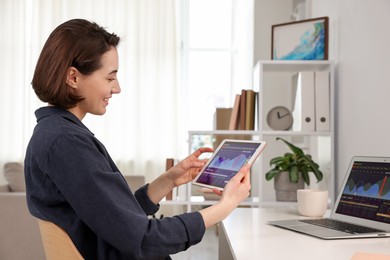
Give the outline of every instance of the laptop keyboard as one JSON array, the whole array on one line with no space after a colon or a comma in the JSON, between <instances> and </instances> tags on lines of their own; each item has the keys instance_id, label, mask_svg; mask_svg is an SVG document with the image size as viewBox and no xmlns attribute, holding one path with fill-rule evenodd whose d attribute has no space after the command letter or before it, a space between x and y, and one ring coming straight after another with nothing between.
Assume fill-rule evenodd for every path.
<instances>
[{"instance_id":1,"label":"laptop keyboard","mask_svg":"<svg viewBox=\"0 0 390 260\"><path fill-rule=\"evenodd\" d=\"M329 228L353 234L369 233L384 232L383 230L379 230L354 224L343 222L332 219L326 218L322 218L324 219L301 219L300 221L311 224Z\"/></svg>"}]
</instances>

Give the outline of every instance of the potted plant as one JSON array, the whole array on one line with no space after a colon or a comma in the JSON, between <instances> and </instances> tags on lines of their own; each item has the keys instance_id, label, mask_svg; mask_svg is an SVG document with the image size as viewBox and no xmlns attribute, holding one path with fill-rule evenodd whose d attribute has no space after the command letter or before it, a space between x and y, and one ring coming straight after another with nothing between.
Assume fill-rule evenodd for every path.
<instances>
[{"instance_id":1,"label":"potted plant","mask_svg":"<svg viewBox=\"0 0 390 260\"><path fill-rule=\"evenodd\" d=\"M305 153L298 147L278 136L275 140L281 140L289 147L292 152L288 152L281 156L270 159L270 167L274 166L264 175L267 181L274 179L274 182L276 194L276 199L279 201L296 201L296 190L304 188L304 182L308 185L310 184L310 178L309 173L313 172L318 182L323 179L323 173L319 170L319 165L312 160L311 155Z\"/></svg>"}]
</instances>

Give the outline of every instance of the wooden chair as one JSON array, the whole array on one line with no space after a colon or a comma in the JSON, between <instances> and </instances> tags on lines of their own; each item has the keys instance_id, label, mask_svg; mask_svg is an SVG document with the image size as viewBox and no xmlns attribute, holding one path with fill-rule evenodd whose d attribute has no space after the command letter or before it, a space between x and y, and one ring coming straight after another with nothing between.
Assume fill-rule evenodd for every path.
<instances>
[{"instance_id":1,"label":"wooden chair","mask_svg":"<svg viewBox=\"0 0 390 260\"><path fill-rule=\"evenodd\" d=\"M44 249L47 260L78 260L84 259L79 252L66 232L55 224L51 222L38 219L38 222L43 244Z\"/></svg>"}]
</instances>

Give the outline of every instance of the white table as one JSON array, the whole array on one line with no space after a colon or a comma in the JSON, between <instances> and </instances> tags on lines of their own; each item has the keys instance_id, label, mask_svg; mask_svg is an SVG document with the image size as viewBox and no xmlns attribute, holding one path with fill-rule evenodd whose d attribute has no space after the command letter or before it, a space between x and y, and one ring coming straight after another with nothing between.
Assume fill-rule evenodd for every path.
<instances>
[{"instance_id":1,"label":"white table","mask_svg":"<svg viewBox=\"0 0 390 260\"><path fill-rule=\"evenodd\" d=\"M295 232L265 224L269 220L296 218L300 217L295 207L290 206L286 208L238 208L228 217L219 224L219 260L238 259L238 260L259 259L275 260L284 259L302 259L331 260L336 259L338 260L349 259L358 252L372 253L376 254L387 255L390 259L390 238L349 239L343 240L324 240Z\"/></svg>"}]
</instances>

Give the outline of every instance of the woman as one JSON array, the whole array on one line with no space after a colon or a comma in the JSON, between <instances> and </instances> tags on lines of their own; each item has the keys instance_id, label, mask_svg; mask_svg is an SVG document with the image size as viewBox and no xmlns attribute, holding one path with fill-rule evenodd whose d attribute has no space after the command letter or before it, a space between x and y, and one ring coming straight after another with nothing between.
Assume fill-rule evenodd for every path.
<instances>
[{"instance_id":1,"label":"woman","mask_svg":"<svg viewBox=\"0 0 390 260\"><path fill-rule=\"evenodd\" d=\"M224 219L241 201L248 197L250 188L249 165L245 166L227 185L223 193L215 190L221 197L218 203L200 211L159 219L148 218L159 209L159 203L173 188L191 181L205 162L197 158L203 153L213 151L209 148L200 148L192 154L149 184L142 187L133 194L122 175L103 145L94 136L81 121L87 113L103 116L113 94L118 94L121 90L117 79L118 65L117 46L119 42L119 37L106 31L95 23L80 19L74 19L59 25L50 35L43 48L37 63L32 82L32 86L39 99L49 104L36 110L37 123L26 152L25 163L27 202L31 214L38 218L50 221L63 228L71 238L81 254L87 259L170 259L169 255L182 251L202 240L205 229Z\"/></svg>"}]
</instances>

